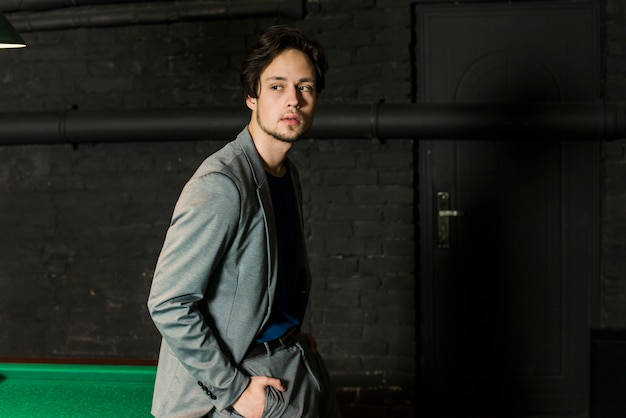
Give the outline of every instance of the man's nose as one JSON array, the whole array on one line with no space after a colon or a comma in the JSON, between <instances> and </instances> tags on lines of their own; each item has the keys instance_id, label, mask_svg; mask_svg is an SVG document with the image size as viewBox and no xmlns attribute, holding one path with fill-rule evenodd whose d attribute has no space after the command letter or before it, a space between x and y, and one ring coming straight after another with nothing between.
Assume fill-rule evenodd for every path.
<instances>
[{"instance_id":1,"label":"man's nose","mask_svg":"<svg viewBox=\"0 0 626 418\"><path fill-rule=\"evenodd\" d=\"M301 98L300 92L297 86L288 89L287 100L287 105L296 108L298 108L300 104Z\"/></svg>"}]
</instances>

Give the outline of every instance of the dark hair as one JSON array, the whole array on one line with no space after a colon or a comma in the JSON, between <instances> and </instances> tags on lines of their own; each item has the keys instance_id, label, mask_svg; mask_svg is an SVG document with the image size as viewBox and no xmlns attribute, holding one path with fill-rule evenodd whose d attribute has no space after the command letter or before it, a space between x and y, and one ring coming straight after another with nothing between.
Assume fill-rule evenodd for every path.
<instances>
[{"instance_id":1,"label":"dark hair","mask_svg":"<svg viewBox=\"0 0 626 418\"><path fill-rule=\"evenodd\" d=\"M316 76L316 89L319 94L325 86L325 73L327 69L327 64L322 46L317 42L308 38L297 28L281 25L272 27L261 36L258 42L249 49L241 65L240 77L244 95L254 98L258 98L260 76L265 69L279 54L288 49L295 49L301 51L307 55L314 65Z\"/></svg>"}]
</instances>

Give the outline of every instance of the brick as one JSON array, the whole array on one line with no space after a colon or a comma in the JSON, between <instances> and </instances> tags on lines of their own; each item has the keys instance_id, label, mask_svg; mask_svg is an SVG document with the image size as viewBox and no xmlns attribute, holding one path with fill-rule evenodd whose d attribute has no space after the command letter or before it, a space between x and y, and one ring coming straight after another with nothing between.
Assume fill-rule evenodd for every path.
<instances>
[{"instance_id":1,"label":"brick","mask_svg":"<svg viewBox=\"0 0 626 418\"><path fill-rule=\"evenodd\" d=\"M417 211L416 207L412 205L387 205L383 207L383 219L386 221L390 221L396 223L408 225L413 225L414 221L415 212Z\"/></svg>"},{"instance_id":2,"label":"brick","mask_svg":"<svg viewBox=\"0 0 626 418\"><path fill-rule=\"evenodd\" d=\"M342 169L333 169L325 171L324 176L324 183L333 186L341 184L348 185L353 185L376 184L377 180L377 172L374 170L366 168L360 168L351 170Z\"/></svg>"},{"instance_id":3,"label":"brick","mask_svg":"<svg viewBox=\"0 0 626 418\"><path fill-rule=\"evenodd\" d=\"M349 224L340 222L316 222L314 221L310 223L312 237L316 237L317 236L327 238L344 238L352 235L352 228Z\"/></svg>"},{"instance_id":4,"label":"brick","mask_svg":"<svg viewBox=\"0 0 626 418\"><path fill-rule=\"evenodd\" d=\"M413 356L394 356L390 355L385 357L377 356L364 356L362 361L364 369L371 370L380 371L381 374L388 375L390 371L402 371L409 376L415 376L410 372L415 370L416 366L415 359Z\"/></svg>"},{"instance_id":5,"label":"brick","mask_svg":"<svg viewBox=\"0 0 626 418\"><path fill-rule=\"evenodd\" d=\"M353 200L362 201L355 194L354 188L344 185L336 185L338 186L320 187L311 188L311 199L314 204L325 205L328 203L346 203Z\"/></svg>"},{"instance_id":6,"label":"brick","mask_svg":"<svg viewBox=\"0 0 626 418\"><path fill-rule=\"evenodd\" d=\"M382 290L386 291L389 290L399 291L402 290L413 290L418 287L418 283L411 273L410 271L401 271L388 272L388 274L381 278L381 282ZM384 307L380 308L384 310Z\"/></svg>"},{"instance_id":7,"label":"brick","mask_svg":"<svg viewBox=\"0 0 626 418\"><path fill-rule=\"evenodd\" d=\"M380 32L395 30L402 28L406 30L402 35L409 35L410 21L410 14L406 12L405 8L395 7L397 8L375 9L371 9L360 13L355 16L354 25L357 28L364 28L377 29L378 36L380 36ZM393 39L406 39L406 37L387 38L387 44L393 43Z\"/></svg>"},{"instance_id":8,"label":"brick","mask_svg":"<svg viewBox=\"0 0 626 418\"><path fill-rule=\"evenodd\" d=\"M366 28L358 29L347 32L345 28L339 27L335 29L331 28L325 31L320 35L315 38L323 45L335 45L340 44L343 50L370 45L374 40L375 33L370 27Z\"/></svg>"},{"instance_id":9,"label":"brick","mask_svg":"<svg viewBox=\"0 0 626 418\"><path fill-rule=\"evenodd\" d=\"M175 39L200 38L202 31L202 25L196 22L192 23L185 22L183 23L172 23L169 27L170 36Z\"/></svg>"},{"instance_id":10,"label":"brick","mask_svg":"<svg viewBox=\"0 0 626 418\"><path fill-rule=\"evenodd\" d=\"M391 306L398 307L402 307L406 313L415 306L415 296L413 291L409 290L401 290L385 292L365 290L361 292L361 301L364 306L389 307Z\"/></svg>"},{"instance_id":11,"label":"brick","mask_svg":"<svg viewBox=\"0 0 626 418\"><path fill-rule=\"evenodd\" d=\"M324 324L337 325L355 323L364 326L368 324L375 323L377 320L377 315L374 310L366 308L335 308L331 309L323 307L322 306L320 310Z\"/></svg>"},{"instance_id":12,"label":"brick","mask_svg":"<svg viewBox=\"0 0 626 418\"><path fill-rule=\"evenodd\" d=\"M412 171L402 170L396 170L392 171L386 171L380 174L379 180L379 184L382 185L411 186L413 186L415 182L415 175Z\"/></svg>"},{"instance_id":13,"label":"brick","mask_svg":"<svg viewBox=\"0 0 626 418\"><path fill-rule=\"evenodd\" d=\"M327 219L332 222L337 221L362 221L366 222L371 221L379 221L383 219L381 207L361 205L329 205L327 213Z\"/></svg>"},{"instance_id":14,"label":"brick","mask_svg":"<svg viewBox=\"0 0 626 418\"><path fill-rule=\"evenodd\" d=\"M418 343L414 340L405 340L390 342L390 355L403 357L407 359L411 359L415 363L415 357L418 350ZM410 372L414 372L415 368L410 368L403 371ZM416 329L414 325L413 330Z\"/></svg>"},{"instance_id":15,"label":"brick","mask_svg":"<svg viewBox=\"0 0 626 418\"><path fill-rule=\"evenodd\" d=\"M385 201L396 204L413 204L414 200L414 192L412 187L401 186L396 182L394 186L383 187L382 190L385 196ZM406 171L405 173L402 175L406 175Z\"/></svg>"},{"instance_id":16,"label":"brick","mask_svg":"<svg viewBox=\"0 0 626 418\"><path fill-rule=\"evenodd\" d=\"M374 324L364 327L363 336L365 340L381 338L390 344L403 344L401 343L413 344L415 340L415 323L377 323L379 324Z\"/></svg>"},{"instance_id":17,"label":"brick","mask_svg":"<svg viewBox=\"0 0 626 418\"><path fill-rule=\"evenodd\" d=\"M346 257L339 255L338 256L328 257L321 259L314 257L316 256L311 257L311 262L315 262L315 269L324 272L331 271L336 274L351 275L356 273L358 262L357 258L353 257Z\"/></svg>"},{"instance_id":18,"label":"brick","mask_svg":"<svg viewBox=\"0 0 626 418\"><path fill-rule=\"evenodd\" d=\"M392 236L398 239L412 239L414 235L413 226L409 224L403 224L384 222L365 222L359 221L353 223L354 232L354 236L358 238L368 238L377 237Z\"/></svg>"},{"instance_id":19,"label":"brick","mask_svg":"<svg viewBox=\"0 0 626 418\"><path fill-rule=\"evenodd\" d=\"M361 294L362 291L371 290L380 288L381 282L379 278L374 276L370 277L356 276L350 277L337 277L334 281L332 277L328 279L328 289L331 291L340 290L344 290Z\"/></svg>"},{"instance_id":20,"label":"brick","mask_svg":"<svg viewBox=\"0 0 626 418\"><path fill-rule=\"evenodd\" d=\"M60 47L53 47L39 46L38 43L32 43L27 47L30 48L27 53L21 55L21 59L26 63L41 62L63 62L73 60L76 55L74 50Z\"/></svg>"},{"instance_id":21,"label":"brick","mask_svg":"<svg viewBox=\"0 0 626 418\"><path fill-rule=\"evenodd\" d=\"M352 168L356 167L356 156L352 153L342 152L338 152L331 155L324 155L324 158L316 158L312 159L311 166L314 169L339 168Z\"/></svg>"},{"instance_id":22,"label":"brick","mask_svg":"<svg viewBox=\"0 0 626 418\"><path fill-rule=\"evenodd\" d=\"M355 308L359 306L359 293L349 290L332 290L334 291L314 292L312 296L314 303L318 306L322 305L329 308L341 307L344 308Z\"/></svg>"},{"instance_id":23,"label":"brick","mask_svg":"<svg viewBox=\"0 0 626 418\"><path fill-rule=\"evenodd\" d=\"M413 257L388 257L385 256L381 257L373 257L360 261L358 273L366 275L371 275L376 274L383 275L390 271L392 273L397 271L410 272L414 271L414 262Z\"/></svg>"},{"instance_id":24,"label":"brick","mask_svg":"<svg viewBox=\"0 0 626 418\"><path fill-rule=\"evenodd\" d=\"M387 341L380 339L373 339L368 339L359 340L351 339L339 340L335 342L336 351L339 353L351 353L352 355L365 356L383 356L388 354L389 345Z\"/></svg>"},{"instance_id":25,"label":"brick","mask_svg":"<svg viewBox=\"0 0 626 418\"><path fill-rule=\"evenodd\" d=\"M347 238L333 238L325 240L324 253L329 256L356 256L367 252L368 244L366 240L358 240L346 237Z\"/></svg>"},{"instance_id":26,"label":"brick","mask_svg":"<svg viewBox=\"0 0 626 418\"><path fill-rule=\"evenodd\" d=\"M319 350L324 357L325 363L330 370L341 370L343 374L348 373L359 374L360 371L362 371L362 365L361 360L355 357L343 356L327 356L328 351ZM333 375L332 378L334 384L340 383L339 382L337 375Z\"/></svg>"},{"instance_id":27,"label":"brick","mask_svg":"<svg viewBox=\"0 0 626 418\"><path fill-rule=\"evenodd\" d=\"M129 78L118 77L116 78L94 78L80 83L80 87L86 94L93 93L120 92L125 92L131 90L133 86L133 81Z\"/></svg>"},{"instance_id":28,"label":"brick","mask_svg":"<svg viewBox=\"0 0 626 418\"><path fill-rule=\"evenodd\" d=\"M347 389L375 387L379 387L384 386L385 374L378 372L373 372L363 373L363 370L354 372L349 370L345 372L343 371L343 367L341 367L339 372L331 374L331 378L333 379L333 383L338 387L342 389ZM355 415L361 417L365 415ZM373 415L377 417L380 415Z\"/></svg>"},{"instance_id":29,"label":"brick","mask_svg":"<svg viewBox=\"0 0 626 418\"><path fill-rule=\"evenodd\" d=\"M410 257L416 255L416 250L414 241L410 240L393 240L391 241L384 241L383 249L385 254L389 256L408 256Z\"/></svg>"}]
</instances>

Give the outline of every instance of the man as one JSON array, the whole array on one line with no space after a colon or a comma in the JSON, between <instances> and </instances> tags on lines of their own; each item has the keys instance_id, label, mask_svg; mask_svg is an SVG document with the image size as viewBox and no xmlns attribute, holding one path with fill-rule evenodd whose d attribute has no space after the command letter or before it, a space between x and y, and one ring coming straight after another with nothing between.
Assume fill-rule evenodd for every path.
<instances>
[{"instance_id":1,"label":"man","mask_svg":"<svg viewBox=\"0 0 626 418\"><path fill-rule=\"evenodd\" d=\"M338 417L338 408L323 361L317 352L314 339L300 331L310 289L310 277L302 227L301 190L297 170L286 156L292 145L311 127L319 93L324 87L326 63L322 47L294 28L278 26L267 31L249 51L242 64L241 77L247 107L252 111L249 123L236 139L205 160L185 186L177 203L156 268L148 302L149 313L163 337L155 386L152 413L158 417Z\"/></svg>"}]
</instances>

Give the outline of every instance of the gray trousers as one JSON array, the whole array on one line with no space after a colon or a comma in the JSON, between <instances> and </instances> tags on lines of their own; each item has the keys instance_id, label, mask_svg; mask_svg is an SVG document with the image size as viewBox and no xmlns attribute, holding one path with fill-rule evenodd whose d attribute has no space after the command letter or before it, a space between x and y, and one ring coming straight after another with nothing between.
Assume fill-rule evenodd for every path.
<instances>
[{"instance_id":1,"label":"gray trousers","mask_svg":"<svg viewBox=\"0 0 626 418\"><path fill-rule=\"evenodd\" d=\"M262 418L340 418L340 412L333 389L330 383L328 372L320 355L311 351L308 341L303 336L298 336L293 344L270 353L244 360L241 367L251 375L256 376L268 376L280 379L286 391L281 392L271 387L266 388L266 403ZM241 416L233 411L212 411L207 416L213 418L235 418Z\"/></svg>"}]
</instances>

